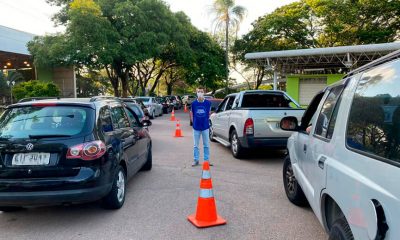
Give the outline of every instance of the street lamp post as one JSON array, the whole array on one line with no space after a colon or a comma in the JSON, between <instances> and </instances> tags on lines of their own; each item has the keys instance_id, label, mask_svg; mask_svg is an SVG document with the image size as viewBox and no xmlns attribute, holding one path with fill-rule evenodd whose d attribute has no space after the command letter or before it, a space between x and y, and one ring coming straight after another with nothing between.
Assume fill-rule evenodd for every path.
<instances>
[{"instance_id":1,"label":"street lamp post","mask_svg":"<svg viewBox=\"0 0 400 240\"><path fill-rule=\"evenodd\" d=\"M7 81L7 84L10 88L10 99L12 105L13 103L12 88L15 84L15 81Z\"/></svg>"}]
</instances>

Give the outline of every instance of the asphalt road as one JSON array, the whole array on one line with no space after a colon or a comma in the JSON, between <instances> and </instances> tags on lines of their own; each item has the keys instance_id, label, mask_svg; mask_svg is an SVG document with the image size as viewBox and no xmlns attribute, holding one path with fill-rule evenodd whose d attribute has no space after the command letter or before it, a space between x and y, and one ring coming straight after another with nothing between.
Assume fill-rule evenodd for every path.
<instances>
[{"instance_id":1,"label":"asphalt road","mask_svg":"<svg viewBox=\"0 0 400 240\"><path fill-rule=\"evenodd\" d=\"M228 221L227 225L205 229L197 229L187 221L187 216L195 211L201 173L201 167L191 167L192 155L192 134L188 122L187 114L180 112L176 114L181 120L184 137L177 139L172 137L175 128L174 123L169 121L167 115L154 120L150 130L153 141L153 169L149 172L140 172L129 183L125 205L121 210L115 211L104 210L96 203L65 207L48 207L24 210L13 213L0 213L0 239L97 239L230 239L328 239L311 209L295 207L286 198L282 185L282 153L265 151L258 153L246 160L238 160L233 158L228 149L217 143L211 143L211 160L215 165L211 169L218 213Z\"/></svg>"}]
</instances>

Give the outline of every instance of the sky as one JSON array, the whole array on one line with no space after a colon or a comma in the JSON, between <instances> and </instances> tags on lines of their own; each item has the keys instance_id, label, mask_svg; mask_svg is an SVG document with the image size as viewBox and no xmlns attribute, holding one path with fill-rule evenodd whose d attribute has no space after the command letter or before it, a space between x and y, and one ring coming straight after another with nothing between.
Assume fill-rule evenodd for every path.
<instances>
[{"instance_id":1,"label":"sky","mask_svg":"<svg viewBox=\"0 0 400 240\"><path fill-rule=\"evenodd\" d=\"M0 0L0 25L39 35L58 32L63 30L63 28L56 28L51 20L51 16L59 10L58 7L50 6L43 0ZM193 24L202 31L212 31L212 15L209 14L209 10L212 4L213 0L163 0L170 5L172 11L183 11L190 17ZM271 12L278 7L294 2L296 0L236 0L236 4L244 6L247 10L247 16L241 26L239 34L241 35L246 33L251 30L251 23L259 17Z\"/></svg>"}]
</instances>

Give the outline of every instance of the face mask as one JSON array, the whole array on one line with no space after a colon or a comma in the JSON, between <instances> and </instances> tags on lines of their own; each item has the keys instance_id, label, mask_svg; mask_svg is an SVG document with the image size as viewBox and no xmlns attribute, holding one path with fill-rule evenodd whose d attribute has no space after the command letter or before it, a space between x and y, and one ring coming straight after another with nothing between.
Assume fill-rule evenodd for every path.
<instances>
[{"instance_id":1,"label":"face mask","mask_svg":"<svg viewBox=\"0 0 400 240\"><path fill-rule=\"evenodd\" d=\"M197 97L199 98L203 98L204 97L204 93L202 92L197 92Z\"/></svg>"}]
</instances>

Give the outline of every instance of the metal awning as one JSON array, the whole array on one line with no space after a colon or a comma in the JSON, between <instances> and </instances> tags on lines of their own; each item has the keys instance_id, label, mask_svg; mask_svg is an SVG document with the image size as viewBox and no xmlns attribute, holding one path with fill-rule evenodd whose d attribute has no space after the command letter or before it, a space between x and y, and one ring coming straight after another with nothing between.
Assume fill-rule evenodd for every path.
<instances>
[{"instance_id":1,"label":"metal awning","mask_svg":"<svg viewBox=\"0 0 400 240\"><path fill-rule=\"evenodd\" d=\"M272 68L282 74L294 73L317 72L333 73L344 72L366 64L389 53L400 49L400 42L395 42L391 43L375 44L322 48L287 50L281 51L261 52L249 53L244 56L248 60L256 61L260 64L268 68Z\"/></svg>"}]
</instances>

